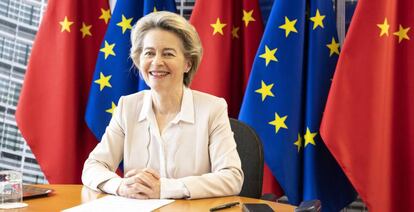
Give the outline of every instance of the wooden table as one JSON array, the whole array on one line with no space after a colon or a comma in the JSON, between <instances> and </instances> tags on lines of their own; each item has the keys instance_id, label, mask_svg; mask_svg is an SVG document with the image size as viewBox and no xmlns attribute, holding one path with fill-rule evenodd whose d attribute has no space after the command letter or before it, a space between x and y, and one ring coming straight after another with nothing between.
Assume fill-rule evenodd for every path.
<instances>
[{"instance_id":1,"label":"wooden table","mask_svg":"<svg viewBox=\"0 0 414 212\"><path fill-rule=\"evenodd\" d=\"M16 210L8 210L7 212L11 211L15 212L50 211L60 211L64 209L70 208L80 204L88 202L106 195L101 193L93 191L81 185L37 185L35 186L50 188L55 191L47 197L33 199L25 201L23 201L29 205L28 207ZM178 200L155 211L163 212L176 211L207 211L212 207L223 204L236 201L241 203L240 205L227 209L219 210L225 212L238 211L242 211L241 204L243 203L266 203L276 211L279 212L290 212L294 211L294 206L256 199L237 196L231 196L227 197L213 198L193 200Z\"/></svg>"}]
</instances>

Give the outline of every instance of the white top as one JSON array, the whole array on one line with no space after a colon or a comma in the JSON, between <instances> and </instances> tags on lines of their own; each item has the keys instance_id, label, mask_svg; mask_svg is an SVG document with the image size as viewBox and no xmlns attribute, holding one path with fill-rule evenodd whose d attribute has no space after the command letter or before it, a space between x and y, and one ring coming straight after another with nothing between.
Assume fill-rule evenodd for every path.
<instances>
[{"instance_id":1,"label":"white top","mask_svg":"<svg viewBox=\"0 0 414 212\"><path fill-rule=\"evenodd\" d=\"M243 174L239 157L227 113L227 105L224 99L200 92L184 88L181 110L177 115L165 128L160 135L152 106L152 100L150 91L143 91L130 95L121 98L111 120L101 141L90 154L84 165L82 180L84 184L94 190L98 190L98 185L106 192L115 194L122 180L115 172L121 160L123 160L125 173L133 169L151 168L158 171L160 175L161 190L160 198L177 198L188 197L193 199L218 196L235 195L239 194L243 181ZM103 186L99 184L106 182Z\"/></svg>"}]
</instances>

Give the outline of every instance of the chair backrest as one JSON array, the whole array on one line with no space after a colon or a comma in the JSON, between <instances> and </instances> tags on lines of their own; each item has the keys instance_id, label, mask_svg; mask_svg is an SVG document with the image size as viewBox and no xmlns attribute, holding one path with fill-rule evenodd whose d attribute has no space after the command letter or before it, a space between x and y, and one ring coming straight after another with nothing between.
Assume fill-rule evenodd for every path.
<instances>
[{"instance_id":1,"label":"chair backrest","mask_svg":"<svg viewBox=\"0 0 414 212\"><path fill-rule=\"evenodd\" d=\"M237 144L237 150L239 154L241 161L242 169L244 173L244 181L241 192L239 195L242 196L254 198L261 198L262 189L263 175L264 160L262 143L256 133L252 128L238 120L230 118L230 122L232 130L234 133L234 137Z\"/></svg>"}]
</instances>

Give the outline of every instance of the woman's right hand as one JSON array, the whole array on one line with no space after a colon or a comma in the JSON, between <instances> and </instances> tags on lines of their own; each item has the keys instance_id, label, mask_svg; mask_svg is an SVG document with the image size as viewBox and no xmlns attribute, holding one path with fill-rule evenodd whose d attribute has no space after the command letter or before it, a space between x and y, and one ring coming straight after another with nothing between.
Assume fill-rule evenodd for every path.
<instances>
[{"instance_id":1,"label":"woman's right hand","mask_svg":"<svg viewBox=\"0 0 414 212\"><path fill-rule=\"evenodd\" d=\"M160 198L160 188L159 175L154 169L146 168L142 170L133 169L126 173L124 178L121 183L117 191L118 195L129 198L143 199L156 198Z\"/></svg>"}]
</instances>

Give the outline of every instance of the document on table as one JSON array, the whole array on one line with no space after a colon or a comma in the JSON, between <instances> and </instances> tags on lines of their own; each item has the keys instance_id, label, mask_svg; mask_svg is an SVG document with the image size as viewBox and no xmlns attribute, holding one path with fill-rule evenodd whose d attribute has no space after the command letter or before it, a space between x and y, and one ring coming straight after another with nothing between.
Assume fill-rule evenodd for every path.
<instances>
[{"instance_id":1,"label":"document on table","mask_svg":"<svg viewBox=\"0 0 414 212\"><path fill-rule=\"evenodd\" d=\"M163 206L174 202L174 200L156 199L143 200L133 199L110 195L103 197L74 207L64 210L64 212L81 212L116 211L152 211Z\"/></svg>"}]
</instances>

